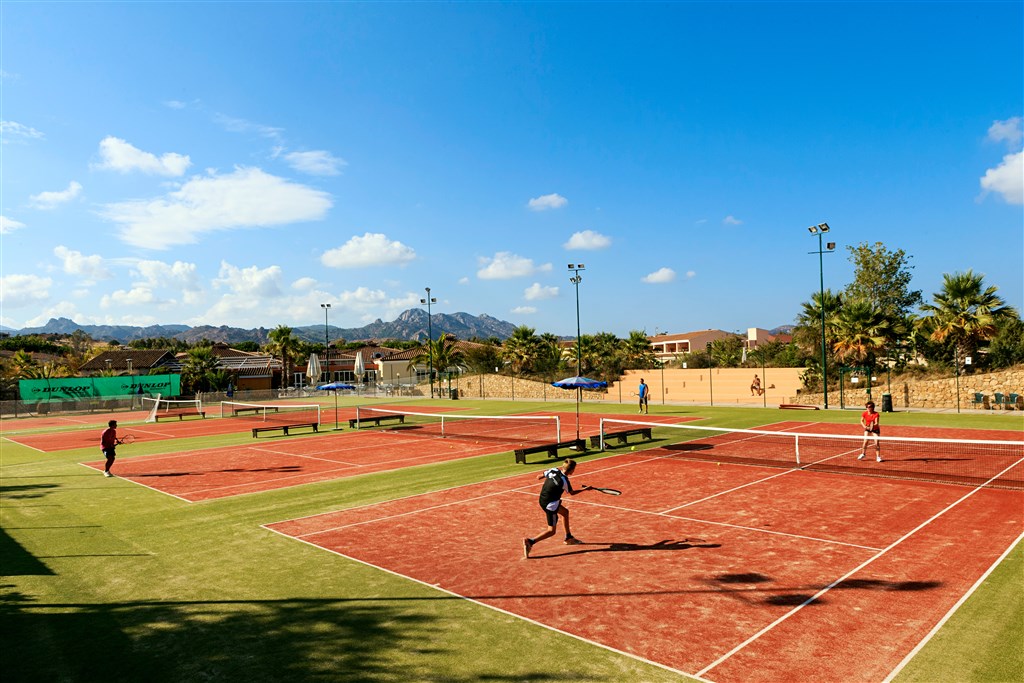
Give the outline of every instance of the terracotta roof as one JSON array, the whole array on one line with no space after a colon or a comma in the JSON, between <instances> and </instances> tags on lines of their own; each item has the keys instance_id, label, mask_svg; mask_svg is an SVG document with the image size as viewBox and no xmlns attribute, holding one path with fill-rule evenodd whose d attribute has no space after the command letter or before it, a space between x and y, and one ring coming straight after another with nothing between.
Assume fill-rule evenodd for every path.
<instances>
[{"instance_id":1,"label":"terracotta roof","mask_svg":"<svg viewBox=\"0 0 1024 683\"><path fill-rule=\"evenodd\" d=\"M167 350L152 350L120 349L116 350L105 351L81 366L81 371L104 371L108 369L115 371L128 371L128 362L130 359L132 372L144 372L156 367L175 364L175 357Z\"/></svg>"}]
</instances>

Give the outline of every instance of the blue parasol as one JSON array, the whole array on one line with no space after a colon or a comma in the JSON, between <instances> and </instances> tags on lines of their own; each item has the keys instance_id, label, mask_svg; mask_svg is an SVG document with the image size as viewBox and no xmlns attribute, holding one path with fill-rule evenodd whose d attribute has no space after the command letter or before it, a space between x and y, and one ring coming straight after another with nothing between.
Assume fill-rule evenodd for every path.
<instances>
[{"instance_id":1,"label":"blue parasol","mask_svg":"<svg viewBox=\"0 0 1024 683\"><path fill-rule=\"evenodd\" d=\"M319 385L315 388L318 390L335 391L342 390L353 390L356 388L352 385L339 382L332 382L332 383L321 385Z\"/></svg>"},{"instance_id":2,"label":"blue parasol","mask_svg":"<svg viewBox=\"0 0 1024 683\"><path fill-rule=\"evenodd\" d=\"M552 383L554 387L565 389L576 389L576 439L578 442L580 438L579 421L579 407L582 389L598 389L607 387L607 382L601 381L579 376L575 376Z\"/></svg>"},{"instance_id":3,"label":"blue parasol","mask_svg":"<svg viewBox=\"0 0 1024 683\"><path fill-rule=\"evenodd\" d=\"M607 382L601 381L579 376L575 376L552 383L553 386L564 389L597 389L607 387Z\"/></svg>"},{"instance_id":4,"label":"blue parasol","mask_svg":"<svg viewBox=\"0 0 1024 683\"><path fill-rule=\"evenodd\" d=\"M318 390L334 391L335 399L335 430L338 430L338 413L337 392L340 390L353 390L356 388L352 385L339 382L333 382L326 384L320 385L315 388Z\"/></svg>"}]
</instances>

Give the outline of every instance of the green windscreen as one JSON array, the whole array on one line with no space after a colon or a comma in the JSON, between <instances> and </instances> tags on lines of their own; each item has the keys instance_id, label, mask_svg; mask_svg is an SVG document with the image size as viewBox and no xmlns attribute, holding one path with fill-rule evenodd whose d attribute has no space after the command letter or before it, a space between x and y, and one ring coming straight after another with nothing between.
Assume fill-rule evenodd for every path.
<instances>
[{"instance_id":1,"label":"green windscreen","mask_svg":"<svg viewBox=\"0 0 1024 683\"><path fill-rule=\"evenodd\" d=\"M19 380L20 397L24 401L67 401L94 398L111 398L135 395L172 397L180 395L180 374L165 374L163 375L139 375L108 377L83 377L71 378L27 379Z\"/></svg>"}]
</instances>

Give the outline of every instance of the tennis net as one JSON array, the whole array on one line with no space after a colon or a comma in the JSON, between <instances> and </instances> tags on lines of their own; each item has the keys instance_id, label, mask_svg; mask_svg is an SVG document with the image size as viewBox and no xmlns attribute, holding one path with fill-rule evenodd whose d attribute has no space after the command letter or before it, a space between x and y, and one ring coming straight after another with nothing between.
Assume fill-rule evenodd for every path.
<instances>
[{"instance_id":1,"label":"tennis net","mask_svg":"<svg viewBox=\"0 0 1024 683\"><path fill-rule=\"evenodd\" d=\"M179 400L162 398L159 393L156 397L141 397L143 408L148 409L149 413L145 421L149 423L156 422L162 417L176 416L177 417L194 415L198 417L205 417L202 405L201 399L187 399Z\"/></svg>"},{"instance_id":2,"label":"tennis net","mask_svg":"<svg viewBox=\"0 0 1024 683\"><path fill-rule=\"evenodd\" d=\"M876 453L873 441L867 444L866 456L861 460L863 436L720 428L603 418L601 422L601 448L605 447L605 440L618 432L640 428L651 428L653 437L674 442L662 448L671 455L688 459L800 468L806 470L851 473L977 486L1024 489L1024 441L1000 440L967 440L905 437L878 437L882 462L875 462Z\"/></svg>"},{"instance_id":3,"label":"tennis net","mask_svg":"<svg viewBox=\"0 0 1024 683\"><path fill-rule=\"evenodd\" d=\"M488 440L511 443L556 443L561 441L560 417L552 415L474 415L416 412L392 409L357 406L354 424L358 428L388 424L390 428L407 430L411 433L444 438L456 438L476 440Z\"/></svg>"},{"instance_id":4,"label":"tennis net","mask_svg":"<svg viewBox=\"0 0 1024 683\"><path fill-rule=\"evenodd\" d=\"M317 404L264 404L221 401L221 417L263 423L289 425L303 423L320 423L321 411L321 406Z\"/></svg>"}]
</instances>

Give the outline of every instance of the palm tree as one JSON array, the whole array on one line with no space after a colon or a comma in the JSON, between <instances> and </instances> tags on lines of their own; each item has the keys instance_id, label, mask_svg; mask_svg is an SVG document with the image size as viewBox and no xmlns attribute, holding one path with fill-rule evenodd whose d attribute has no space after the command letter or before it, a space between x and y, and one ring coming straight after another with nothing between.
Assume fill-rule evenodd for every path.
<instances>
[{"instance_id":1,"label":"palm tree","mask_svg":"<svg viewBox=\"0 0 1024 683\"><path fill-rule=\"evenodd\" d=\"M502 345L502 360L509 364L516 375L531 371L537 359L539 347L539 341L533 328L524 325L516 328L513 333Z\"/></svg>"},{"instance_id":2,"label":"palm tree","mask_svg":"<svg viewBox=\"0 0 1024 683\"><path fill-rule=\"evenodd\" d=\"M833 350L838 358L847 363L855 363L871 369L875 366L877 354L887 346L891 337L891 324L885 313L867 301L858 299L845 304L831 320L835 335L832 345Z\"/></svg>"},{"instance_id":3,"label":"palm tree","mask_svg":"<svg viewBox=\"0 0 1024 683\"><path fill-rule=\"evenodd\" d=\"M829 362L827 349L833 347L834 335L829 323L842 306L841 296L827 289L822 292L813 293L809 302L803 302L801 312L797 317L793 340L808 357L806 364L809 370L805 375L805 385L810 377L820 381L823 374L822 362L823 348L826 366ZM825 340L822 339L822 315L824 311L824 330Z\"/></svg>"},{"instance_id":4,"label":"palm tree","mask_svg":"<svg viewBox=\"0 0 1024 683\"><path fill-rule=\"evenodd\" d=\"M430 361L437 372L449 372L453 370L458 370L467 366L462 352L457 346L457 340L453 337L445 335L435 340L427 340L422 350L410 360L408 368L411 372L417 366L429 365Z\"/></svg>"},{"instance_id":5,"label":"palm tree","mask_svg":"<svg viewBox=\"0 0 1024 683\"><path fill-rule=\"evenodd\" d=\"M997 333L1000 323L1018 317L1018 313L996 294L998 288L994 286L984 287L982 274L976 274L970 269L964 273L944 274L942 290L932 295L934 303L921 305L926 315L919 321L933 341L953 344L956 365L959 365L964 357L976 351L982 342L992 339Z\"/></svg>"},{"instance_id":6,"label":"palm tree","mask_svg":"<svg viewBox=\"0 0 1024 683\"><path fill-rule=\"evenodd\" d=\"M559 340L557 336L551 333L543 333L538 339L536 351L536 359L534 363L534 370L545 375L550 377L557 373L562 367L562 348Z\"/></svg>"},{"instance_id":7,"label":"palm tree","mask_svg":"<svg viewBox=\"0 0 1024 683\"><path fill-rule=\"evenodd\" d=\"M621 349L625 366L629 368L640 369L646 369L656 367L656 356L645 331L631 330L627 339L622 342Z\"/></svg>"},{"instance_id":8,"label":"palm tree","mask_svg":"<svg viewBox=\"0 0 1024 683\"><path fill-rule=\"evenodd\" d=\"M181 375L184 393L193 393L200 391L210 390L213 383L214 375L217 371L218 358L214 355L211 346L199 346L191 349L187 352L187 357L182 366Z\"/></svg>"},{"instance_id":9,"label":"palm tree","mask_svg":"<svg viewBox=\"0 0 1024 683\"><path fill-rule=\"evenodd\" d=\"M284 374L281 385L286 386L290 385L291 369L291 360L298 356L300 340L292 335L292 328L284 325L280 325L269 333L270 342L267 346L268 352L281 358Z\"/></svg>"}]
</instances>

